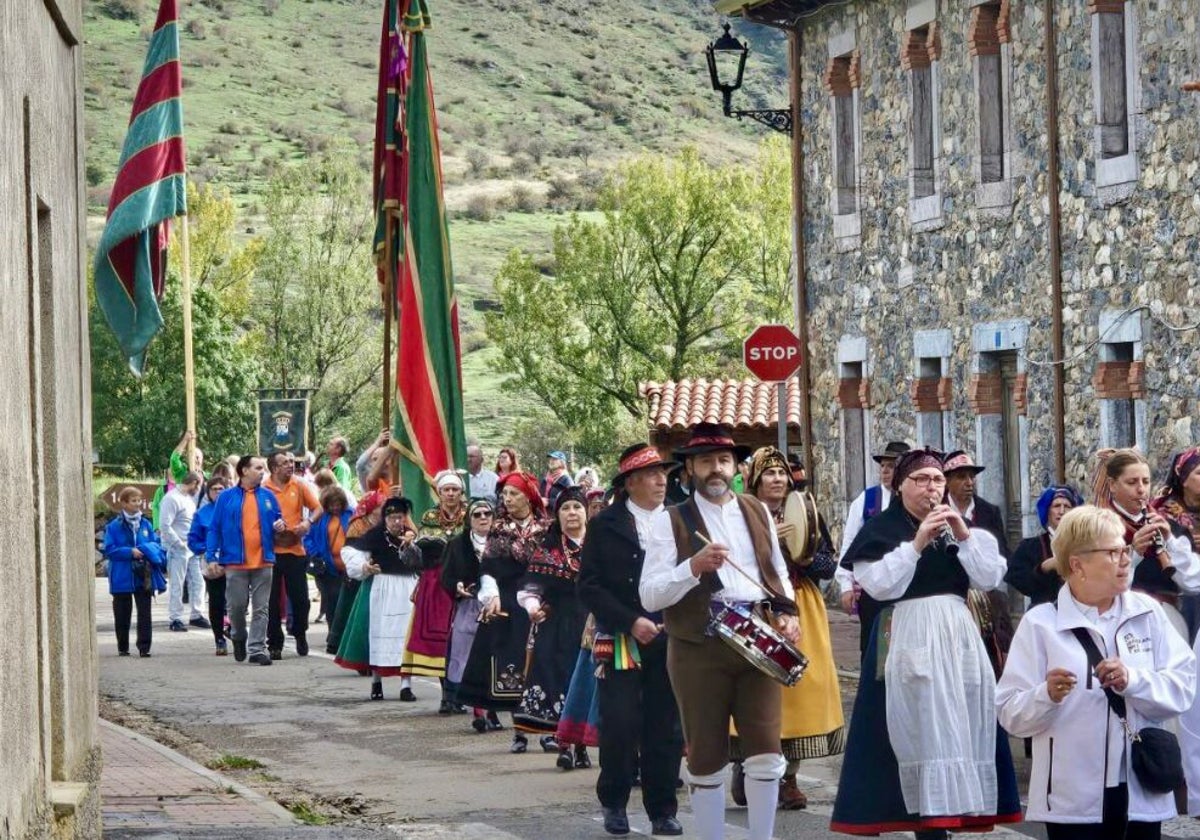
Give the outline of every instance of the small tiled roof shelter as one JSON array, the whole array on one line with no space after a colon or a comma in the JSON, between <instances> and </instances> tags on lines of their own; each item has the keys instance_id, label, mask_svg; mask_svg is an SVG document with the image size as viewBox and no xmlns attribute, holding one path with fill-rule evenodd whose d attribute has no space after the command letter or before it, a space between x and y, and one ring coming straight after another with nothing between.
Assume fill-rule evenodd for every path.
<instances>
[{"instance_id":1,"label":"small tiled roof shelter","mask_svg":"<svg viewBox=\"0 0 1200 840\"><path fill-rule=\"evenodd\" d=\"M639 394L646 402L650 442L665 454L686 444L691 427L700 422L715 422L729 425L737 443L753 447L777 443L777 384L750 380L710 380L701 378L659 383L651 381L639 384ZM801 398L798 380L793 377L787 384L787 415L789 448L801 446Z\"/></svg>"}]
</instances>

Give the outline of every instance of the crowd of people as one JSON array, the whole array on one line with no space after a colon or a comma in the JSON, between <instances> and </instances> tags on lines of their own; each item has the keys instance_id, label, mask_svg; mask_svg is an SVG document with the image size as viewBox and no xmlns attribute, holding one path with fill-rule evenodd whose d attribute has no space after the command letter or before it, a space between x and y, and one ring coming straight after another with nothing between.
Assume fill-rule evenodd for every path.
<instances>
[{"instance_id":1,"label":"crowd of people","mask_svg":"<svg viewBox=\"0 0 1200 840\"><path fill-rule=\"evenodd\" d=\"M512 728L511 752L527 752L532 737L563 771L592 768L591 748L599 748L596 792L608 834L629 833L628 801L636 784L655 835L679 835L678 792L685 781L698 834L704 840L723 838L727 795L747 809L751 840L772 838L777 810L807 807L797 778L802 761L845 753L831 826L849 835L908 830L926 839L1027 819L1041 821L1055 838L1155 838L1163 821L1182 811L1200 815L1200 729L1194 644L1200 624L1200 448L1178 453L1157 493L1145 458L1135 450L1102 451L1089 497L1065 484L1044 488L1035 507L1044 531L1009 550L1003 511L977 494L976 476L985 469L963 451L944 453L893 441L875 455L881 480L851 502L838 550L810 492L800 459L769 446L750 452L721 425L701 423L669 458L646 442L626 448L607 487L593 467L571 473L566 453L551 450L541 477L522 469L517 452L504 447L489 470L479 446L468 447L466 469L432 477L437 503L418 517L397 483L386 431L350 466L346 440L332 438L322 460L282 453L226 459L208 474L189 434L171 456L171 482L148 508L139 490L126 487L103 537L120 656L127 656L135 608L137 651L151 656L150 598L168 591L169 630L211 629L217 655L266 666L280 660L289 634L298 657L309 654L310 575L315 581L326 650L338 665L370 677L369 699L384 699L384 677L399 678L399 700L416 701L415 676L440 681L439 714L461 715L478 734ZM862 660L850 726L844 720L824 594L832 585L844 610L859 617ZM1024 739L1032 764L1027 811L1023 815L1008 736ZM796 655L791 680L782 678L751 649ZM1015 631L1003 583L1029 598Z\"/></svg>"}]
</instances>

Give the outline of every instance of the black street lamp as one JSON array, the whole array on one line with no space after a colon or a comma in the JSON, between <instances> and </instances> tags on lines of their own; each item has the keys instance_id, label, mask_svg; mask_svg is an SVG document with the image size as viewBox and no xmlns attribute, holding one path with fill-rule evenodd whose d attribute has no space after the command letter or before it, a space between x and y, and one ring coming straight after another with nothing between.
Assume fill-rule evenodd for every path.
<instances>
[{"instance_id":1,"label":"black street lamp","mask_svg":"<svg viewBox=\"0 0 1200 840\"><path fill-rule=\"evenodd\" d=\"M732 35L730 24L724 24L724 32L718 39L707 46L706 51L708 66L713 89L722 94L724 116L742 119L747 117L771 128L788 134L792 134L792 110L786 109L732 110L731 105L732 93L741 87L749 48Z\"/></svg>"}]
</instances>

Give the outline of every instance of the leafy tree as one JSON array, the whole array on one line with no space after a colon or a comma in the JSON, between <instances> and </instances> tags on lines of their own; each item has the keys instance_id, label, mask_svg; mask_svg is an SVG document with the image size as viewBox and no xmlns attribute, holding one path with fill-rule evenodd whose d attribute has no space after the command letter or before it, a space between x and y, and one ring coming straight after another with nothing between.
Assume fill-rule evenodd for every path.
<instances>
[{"instance_id":1,"label":"leafy tree","mask_svg":"<svg viewBox=\"0 0 1200 840\"><path fill-rule=\"evenodd\" d=\"M211 288L229 318L240 321L246 317L250 309L252 281L262 249L262 239L255 238L242 245L235 240L236 208L229 190L214 188L211 184L199 185L188 181L191 271L194 288ZM179 265L179 240L177 236L172 241L170 259L173 264Z\"/></svg>"},{"instance_id":2,"label":"leafy tree","mask_svg":"<svg viewBox=\"0 0 1200 840\"><path fill-rule=\"evenodd\" d=\"M564 426L591 440L612 440L623 416L639 416L643 406L636 387L642 381L718 375L734 370L743 338L757 321L790 319L790 161L782 142L766 142L756 162L718 167L706 163L695 149L687 149L674 158L644 157L622 167L604 187L598 199L603 221L593 222L576 216L555 231L552 268L544 272L530 255L513 251L495 279L503 311L487 316L487 336L500 347L498 371L515 375L514 384L535 395Z\"/></svg>"},{"instance_id":3,"label":"leafy tree","mask_svg":"<svg viewBox=\"0 0 1200 840\"><path fill-rule=\"evenodd\" d=\"M253 311L262 344L268 387L313 388L312 423L320 435L349 421L359 400L377 400L382 363L381 304L372 251L374 219L366 174L343 149L283 170L269 184L265 201L268 232L257 260Z\"/></svg>"},{"instance_id":4,"label":"leafy tree","mask_svg":"<svg viewBox=\"0 0 1200 840\"><path fill-rule=\"evenodd\" d=\"M178 277L169 278L161 306L165 327L150 347L146 372L140 380L134 377L92 295L89 317L92 356L93 438L102 463L123 464L145 475L156 474L166 467L167 458L185 427L185 409L181 299ZM199 288L193 292L193 345L198 444L207 453L209 462L230 453L243 453L255 447L256 393L261 377L260 362L244 340L239 340L234 327L210 288Z\"/></svg>"}]
</instances>

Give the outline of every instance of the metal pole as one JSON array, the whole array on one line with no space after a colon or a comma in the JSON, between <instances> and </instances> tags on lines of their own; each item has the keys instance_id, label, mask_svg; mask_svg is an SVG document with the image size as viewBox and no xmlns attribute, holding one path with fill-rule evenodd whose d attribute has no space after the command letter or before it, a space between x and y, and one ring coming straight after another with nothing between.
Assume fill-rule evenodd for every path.
<instances>
[{"instance_id":1,"label":"metal pole","mask_svg":"<svg viewBox=\"0 0 1200 840\"><path fill-rule=\"evenodd\" d=\"M1054 0L1044 0L1044 36L1046 71L1046 104L1048 159L1049 255L1051 282L1051 300L1053 372L1053 386L1052 409L1056 482L1065 482L1066 463L1065 452L1065 387L1063 322L1061 228L1060 212L1059 117L1056 37L1054 15Z\"/></svg>"},{"instance_id":2,"label":"metal pole","mask_svg":"<svg viewBox=\"0 0 1200 840\"><path fill-rule=\"evenodd\" d=\"M788 449L788 427L787 404L787 380L777 383L777 394L778 408L777 421L778 448L786 457Z\"/></svg>"},{"instance_id":3,"label":"metal pole","mask_svg":"<svg viewBox=\"0 0 1200 840\"><path fill-rule=\"evenodd\" d=\"M801 442L806 471L812 483L816 477L813 460L810 367L810 354L807 301L806 254L804 234L805 217L803 132L802 125L802 61L803 38L798 24L788 32L790 60L793 127L791 139L794 267L795 273L795 316L802 357L802 366L798 376L800 395ZM781 405L785 410L786 394L781 395ZM783 431L786 436L786 418Z\"/></svg>"}]
</instances>

